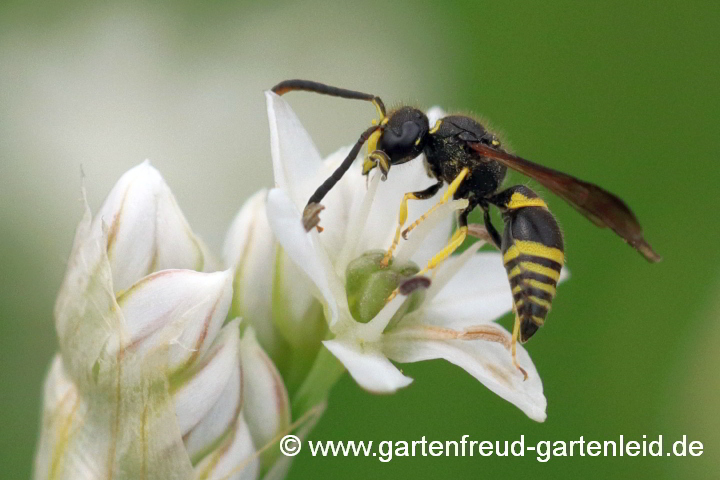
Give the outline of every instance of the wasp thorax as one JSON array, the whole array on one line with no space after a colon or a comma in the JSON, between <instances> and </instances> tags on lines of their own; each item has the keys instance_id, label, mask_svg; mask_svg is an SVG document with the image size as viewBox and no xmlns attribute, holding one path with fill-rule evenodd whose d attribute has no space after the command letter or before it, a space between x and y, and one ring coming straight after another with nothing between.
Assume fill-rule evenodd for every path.
<instances>
[{"instance_id":1,"label":"wasp thorax","mask_svg":"<svg viewBox=\"0 0 720 480\"><path fill-rule=\"evenodd\" d=\"M410 107L404 107L390 113L382 134L378 142L377 147L389 156L392 164L404 163L416 157L422 152L429 127L428 117L420 110Z\"/></svg>"},{"instance_id":2,"label":"wasp thorax","mask_svg":"<svg viewBox=\"0 0 720 480\"><path fill-rule=\"evenodd\" d=\"M346 290L350 312L355 320L362 323L366 323L373 319L386 304L387 299L392 295L396 288L402 287L420 270L418 266L412 262L398 262L391 260L386 268L381 264L386 252L380 250L371 250L350 262L346 270ZM423 298L424 288L417 288L410 292L402 292L402 294L409 294L409 304L402 310L406 313L413 310L419 306Z\"/></svg>"}]
</instances>

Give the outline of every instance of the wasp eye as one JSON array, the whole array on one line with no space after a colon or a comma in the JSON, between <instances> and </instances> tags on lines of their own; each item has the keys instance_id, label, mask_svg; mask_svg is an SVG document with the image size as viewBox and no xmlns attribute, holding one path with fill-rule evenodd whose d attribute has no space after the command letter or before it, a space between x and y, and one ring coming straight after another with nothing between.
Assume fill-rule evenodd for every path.
<instances>
[{"instance_id":1,"label":"wasp eye","mask_svg":"<svg viewBox=\"0 0 720 480\"><path fill-rule=\"evenodd\" d=\"M421 126L417 122L411 121L407 121L402 124L400 135L391 129L386 130L383 135L380 142L379 147L391 157L401 156L412 150L421 134L422 130Z\"/></svg>"}]
</instances>

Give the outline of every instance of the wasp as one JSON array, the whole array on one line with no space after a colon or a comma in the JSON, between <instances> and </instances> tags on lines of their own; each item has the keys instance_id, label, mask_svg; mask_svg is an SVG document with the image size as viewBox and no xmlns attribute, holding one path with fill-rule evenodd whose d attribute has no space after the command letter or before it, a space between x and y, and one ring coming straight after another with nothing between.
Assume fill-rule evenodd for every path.
<instances>
[{"instance_id":1,"label":"wasp","mask_svg":"<svg viewBox=\"0 0 720 480\"><path fill-rule=\"evenodd\" d=\"M544 323L556 293L556 286L565 260L563 235L547 204L530 188L520 185L501 190L508 168L519 172L535 180L563 199L599 227L611 229L650 262L658 262L661 258L644 238L642 229L636 217L623 200L598 186L561 172L529 161L506 151L497 136L482 124L469 116L451 115L441 118L432 127L424 112L410 106L402 106L388 113L382 100L374 95L330 86L308 80L286 80L273 87L272 91L279 95L292 91L306 91L333 96L373 102L380 118L364 131L343 162L310 198L303 214L303 223L307 231L319 227L319 213L324 207L319 203L347 171L366 142L368 152L363 164L363 175L367 175L377 167L385 179L391 166L405 163L423 155L427 174L437 182L424 190L406 193L401 203L395 237L383 260L384 266L389 263L401 237L405 237L435 209L451 199L467 199L469 205L457 214L457 228L447 244L417 275L423 275L449 257L463 242L469 233L483 237L501 251L512 291L515 316L511 345L513 363L527 378L527 374L516 362L516 341L526 342ZM450 185L439 202L406 229L402 229L407 219L407 201L432 198L446 184ZM468 228L468 215L478 207L483 210L484 228ZM504 223L502 235L493 225L490 215L490 206L500 209Z\"/></svg>"}]
</instances>

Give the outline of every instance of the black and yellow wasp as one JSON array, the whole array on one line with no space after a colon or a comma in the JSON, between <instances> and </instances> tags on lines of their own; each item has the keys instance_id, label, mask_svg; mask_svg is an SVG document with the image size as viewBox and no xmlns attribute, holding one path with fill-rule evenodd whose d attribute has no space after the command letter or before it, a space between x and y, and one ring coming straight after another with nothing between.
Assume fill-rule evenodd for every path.
<instances>
[{"instance_id":1,"label":"black and yellow wasp","mask_svg":"<svg viewBox=\"0 0 720 480\"><path fill-rule=\"evenodd\" d=\"M516 341L525 342L542 326L550 309L565 257L562 233L546 203L527 186L515 186L499 191L508 167L529 176L565 200L599 227L609 227L649 261L656 262L660 259L643 237L641 226L629 207L618 197L599 187L566 174L531 162L505 151L497 137L479 122L467 116L451 115L440 119L431 127L427 116L415 107L403 106L387 113L383 101L376 96L304 80L288 80L280 83L272 89L278 95L297 90L373 102L381 119L364 131L342 164L311 196L303 214L303 222L307 231L318 226L322 200L350 167L364 143L368 142L368 154L363 165L364 176L377 166L385 178L391 166L405 163L424 153L426 171L437 182L425 190L405 194L400 207L399 220L394 240L383 260L384 265L388 264L401 236L405 236L428 216L429 211L403 231L402 227L407 219L408 200L427 199L433 196L447 183L449 188L431 211L452 198L469 200L468 206L457 215L458 227L446 247L438 253L418 275L422 275L438 265L462 244L468 234L468 215L478 206L484 211L484 236L501 250L512 291L516 316L512 338L513 363L526 375L516 362L515 350ZM498 233L490 219L490 205L500 208L504 222L503 234Z\"/></svg>"}]
</instances>

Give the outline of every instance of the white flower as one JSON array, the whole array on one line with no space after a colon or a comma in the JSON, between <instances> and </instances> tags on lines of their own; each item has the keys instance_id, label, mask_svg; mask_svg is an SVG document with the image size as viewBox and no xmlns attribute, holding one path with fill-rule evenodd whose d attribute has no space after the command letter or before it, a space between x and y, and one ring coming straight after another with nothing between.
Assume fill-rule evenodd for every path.
<instances>
[{"instance_id":1,"label":"white flower","mask_svg":"<svg viewBox=\"0 0 720 480\"><path fill-rule=\"evenodd\" d=\"M497 394L517 406L535 421L546 419L546 403L540 378L527 352L518 346L518 362L529 374L527 381L513 365L509 350L510 334L492 321L512 309L512 297L500 253L477 253L478 242L461 255L453 257L438 268L419 308L409 313L403 313L409 299L399 294L367 323L356 322L351 313L346 290L346 270L350 262L369 251L388 248L394 234L399 206L404 193L421 190L435 182L426 176L421 159L392 167L386 182L379 186L379 174L366 187L357 162L322 202L326 207L321 216L322 233L304 231L301 220L301 213L309 197L343 159L349 148L342 149L323 161L308 135L287 103L275 94L267 92L267 99L276 187L268 195L267 208L270 225L277 239L289 256L314 283L316 296L323 302L332 339L322 342L345 366L353 378L365 389L379 393L392 392L412 382L389 361L408 362L442 358L463 368ZM465 200L450 201L416 229L398 248L394 262L400 265L412 260L421 267L446 244L451 230L452 212L467 205ZM437 199L410 202L408 224L431 207ZM429 112L431 126L443 113L437 107Z\"/></svg>"},{"instance_id":2,"label":"white flower","mask_svg":"<svg viewBox=\"0 0 720 480\"><path fill-rule=\"evenodd\" d=\"M161 478L166 479L215 478L256 478L259 470L254 433L245 419L255 414L243 411L247 403L272 400L283 391L278 385L261 383L269 367L241 363L241 343L251 349L254 341L249 329L241 342L238 320L225 323L232 296L233 271L203 273L214 265L202 243L193 235L161 175L146 162L130 170L117 183L93 221L88 206L78 229L54 312L61 353L54 360L45 385L43 423L34 470L35 479Z\"/></svg>"}]
</instances>

